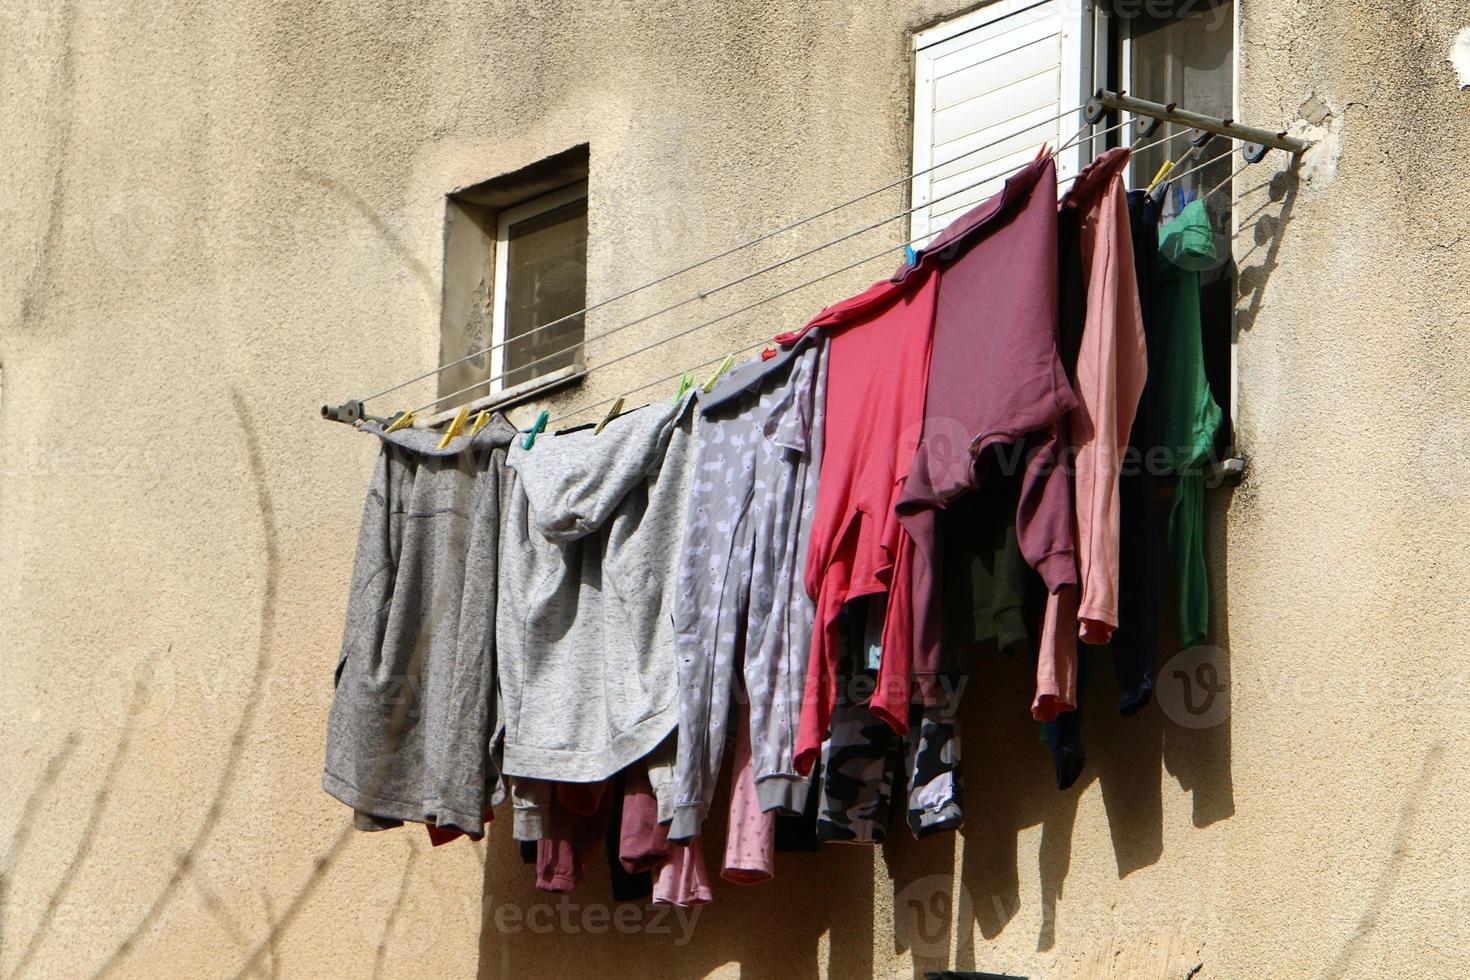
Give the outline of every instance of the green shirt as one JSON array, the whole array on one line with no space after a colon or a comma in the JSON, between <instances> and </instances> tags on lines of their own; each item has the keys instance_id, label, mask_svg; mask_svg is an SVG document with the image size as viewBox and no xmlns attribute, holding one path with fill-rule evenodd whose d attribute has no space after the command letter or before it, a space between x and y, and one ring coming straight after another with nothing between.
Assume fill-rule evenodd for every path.
<instances>
[{"instance_id":1,"label":"green shirt","mask_svg":"<svg viewBox=\"0 0 1470 980\"><path fill-rule=\"evenodd\" d=\"M1167 451L1168 471L1179 475L1168 526L1170 559L1178 588L1180 640L1185 648L1203 642L1208 628L1209 600L1204 551L1203 493L1202 465L1209 457L1222 415L1205 375L1200 306L1200 272L1219 264L1213 230L1202 200L1196 200L1160 229L1157 306L1159 326L1151 340L1149 384L1153 387L1154 427L1158 446Z\"/></svg>"}]
</instances>

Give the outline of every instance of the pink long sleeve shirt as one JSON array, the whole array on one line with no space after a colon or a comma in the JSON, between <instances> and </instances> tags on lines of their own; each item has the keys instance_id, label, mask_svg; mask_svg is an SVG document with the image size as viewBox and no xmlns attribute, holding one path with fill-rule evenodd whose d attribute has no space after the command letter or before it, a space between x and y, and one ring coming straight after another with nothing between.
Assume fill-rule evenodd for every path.
<instances>
[{"instance_id":1,"label":"pink long sleeve shirt","mask_svg":"<svg viewBox=\"0 0 1470 980\"><path fill-rule=\"evenodd\" d=\"M1130 154L1125 147L1104 152L1080 173L1058 207L1078 211L1082 271L1086 282L1086 311L1073 386L1079 404L1064 417L1073 458L1076 549L1079 573L1076 596L1050 596L1038 666L1038 686L1032 714L1044 720L1075 707L1076 653L1072 634L1087 643L1106 643L1118 623L1120 515L1119 477L1138 403L1147 375L1147 361L1123 176Z\"/></svg>"}]
</instances>

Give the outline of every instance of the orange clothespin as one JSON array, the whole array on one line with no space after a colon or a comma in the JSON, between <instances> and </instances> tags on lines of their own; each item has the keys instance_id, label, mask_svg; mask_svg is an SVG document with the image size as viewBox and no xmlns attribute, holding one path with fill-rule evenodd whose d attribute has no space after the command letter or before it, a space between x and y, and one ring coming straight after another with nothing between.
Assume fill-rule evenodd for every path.
<instances>
[{"instance_id":1,"label":"orange clothespin","mask_svg":"<svg viewBox=\"0 0 1470 980\"><path fill-rule=\"evenodd\" d=\"M1035 159L1038 162L1047 158L1051 153L1049 142L1043 144L1039 150Z\"/></svg>"}]
</instances>

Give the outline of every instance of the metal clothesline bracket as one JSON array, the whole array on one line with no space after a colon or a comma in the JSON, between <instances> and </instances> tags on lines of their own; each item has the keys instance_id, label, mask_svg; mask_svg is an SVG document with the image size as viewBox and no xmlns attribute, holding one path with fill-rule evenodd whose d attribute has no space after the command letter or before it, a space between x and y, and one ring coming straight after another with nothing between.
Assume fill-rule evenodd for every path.
<instances>
[{"instance_id":1,"label":"metal clothesline bracket","mask_svg":"<svg viewBox=\"0 0 1470 980\"><path fill-rule=\"evenodd\" d=\"M1285 131L1272 131L1240 124L1229 118L1208 116L1179 108L1176 103L1162 104L1135 98L1120 92L1099 89L1089 104L1095 101L1106 109L1123 111L1135 116L1145 116L1161 121L1190 127L1256 144L1269 149L1279 149L1299 156L1312 145L1309 141L1288 135Z\"/></svg>"},{"instance_id":2,"label":"metal clothesline bracket","mask_svg":"<svg viewBox=\"0 0 1470 980\"><path fill-rule=\"evenodd\" d=\"M1242 454L1237 452L1229 456L1219 460L1208 468L1204 474L1207 487L1232 486L1238 485L1244 479L1248 466L1247 458Z\"/></svg>"},{"instance_id":3,"label":"metal clothesline bracket","mask_svg":"<svg viewBox=\"0 0 1470 980\"><path fill-rule=\"evenodd\" d=\"M321 416L326 419L349 424L353 424L366 418L363 402L354 398L337 405L321 405Z\"/></svg>"}]
</instances>

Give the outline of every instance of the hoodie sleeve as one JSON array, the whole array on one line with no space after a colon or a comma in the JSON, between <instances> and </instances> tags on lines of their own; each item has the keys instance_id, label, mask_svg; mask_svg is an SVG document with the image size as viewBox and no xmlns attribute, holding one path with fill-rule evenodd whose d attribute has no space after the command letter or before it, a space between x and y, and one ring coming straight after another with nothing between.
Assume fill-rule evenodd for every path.
<instances>
[{"instance_id":1,"label":"hoodie sleeve","mask_svg":"<svg viewBox=\"0 0 1470 980\"><path fill-rule=\"evenodd\" d=\"M1076 560L1073 527L1073 492L1068 470L1062 421L1058 420L1034 436L1037 446L1028 456L1022 480L1016 518L1017 536L1021 551L1028 563L1041 575L1051 594L1077 583Z\"/></svg>"},{"instance_id":2,"label":"hoodie sleeve","mask_svg":"<svg viewBox=\"0 0 1470 980\"><path fill-rule=\"evenodd\" d=\"M489 807L493 789L500 776L490 753L498 732L495 632L500 516L502 452L496 450L486 462L486 469L476 477L480 484L471 517L455 655L455 682L447 693L449 713L457 726L484 734L482 739L447 740L445 745L431 746L431 751L451 753L432 771L457 774L440 792L447 800L460 791L469 798L454 801L460 814L484 813Z\"/></svg>"},{"instance_id":3,"label":"hoodie sleeve","mask_svg":"<svg viewBox=\"0 0 1470 980\"><path fill-rule=\"evenodd\" d=\"M353 656L372 656L382 645L396 574L401 524L393 520L394 471L402 465L393 463L393 445L384 442L381 447L366 497L354 560L343 639L333 681L334 687L338 684L348 659Z\"/></svg>"}]
</instances>

